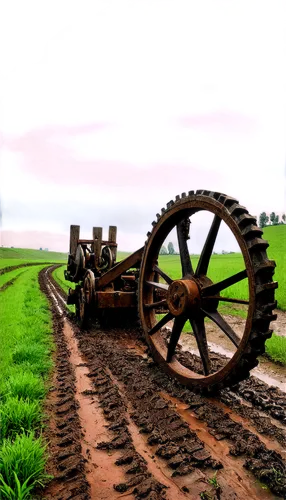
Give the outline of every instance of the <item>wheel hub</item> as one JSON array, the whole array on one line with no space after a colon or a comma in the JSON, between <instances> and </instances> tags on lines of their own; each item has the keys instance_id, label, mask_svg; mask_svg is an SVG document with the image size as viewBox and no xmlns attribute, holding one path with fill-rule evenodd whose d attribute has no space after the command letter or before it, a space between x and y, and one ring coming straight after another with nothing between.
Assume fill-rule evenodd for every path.
<instances>
[{"instance_id":1,"label":"wheel hub","mask_svg":"<svg viewBox=\"0 0 286 500\"><path fill-rule=\"evenodd\" d=\"M167 301L168 306L171 313L175 316L179 316L183 314L188 314L193 313L199 310L201 300L200 299L200 291L198 286L196 282L192 280L176 280L172 282L168 290Z\"/></svg>"}]
</instances>

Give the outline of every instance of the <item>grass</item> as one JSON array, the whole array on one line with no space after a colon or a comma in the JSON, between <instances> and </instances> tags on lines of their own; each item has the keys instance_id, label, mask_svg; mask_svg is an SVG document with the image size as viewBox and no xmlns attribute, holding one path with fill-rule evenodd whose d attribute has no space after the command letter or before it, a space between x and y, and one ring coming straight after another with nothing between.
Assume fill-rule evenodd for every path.
<instances>
[{"instance_id":1,"label":"grass","mask_svg":"<svg viewBox=\"0 0 286 500\"><path fill-rule=\"evenodd\" d=\"M6 272L4 274L0 275L0 288L6 284L6 283L15 278L16 278L26 271L28 269L25 267L23 268L19 268L12 271Z\"/></svg>"},{"instance_id":2,"label":"grass","mask_svg":"<svg viewBox=\"0 0 286 500\"><path fill-rule=\"evenodd\" d=\"M0 270L7 267L38 262L40 264L44 262L51 263L59 263L67 261L67 253L43 251L31 249L9 248L0 248Z\"/></svg>"},{"instance_id":3,"label":"grass","mask_svg":"<svg viewBox=\"0 0 286 500\"><path fill-rule=\"evenodd\" d=\"M269 356L272 359L277 362L281 363L286 366L286 337L282 337L277 335L273 333L272 337L266 341L266 352Z\"/></svg>"},{"instance_id":4,"label":"grass","mask_svg":"<svg viewBox=\"0 0 286 500\"><path fill-rule=\"evenodd\" d=\"M46 457L45 447L42 440L38 437L42 424L42 405L47 389L47 379L52 365L51 354L54 348L52 338L52 327L48 301L40 290L38 280L38 272L44 266L33 266L20 274L14 284L1 293L0 312L1 317L0 330L1 353L0 360L0 411L1 425L0 448L0 497L9 499L30 498L32 489L47 478L44 472Z\"/></svg>"},{"instance_id":5,"label":"grass","mask_svg":"<svg viewBox=\"0 0 286 500\"><path fill-rule=\"evenodd\" d=\"M41 420L41 413L38 401L29 401L31 400L15 397L8 397L5 402L0 408L1 434L9 438L15 438L16 434L20 434L24 431L25 433L36 429L40 426Z\"/></svg>"},{"instance_id":6,"label":"grass","mask_svg":"<svg viewBox=\"0 0 286 500\"><path fill-rule=\"evenodd\" d=\"M17 435L14 440L9 439L5 439L0 450L0 489L1 497L10 500L23 500L31 498L31 491L37 486L42 486L50 478L44 471L46 459L46 448L41 438L36 438L34 433L26 434Z\"/></svg>"}]
</instances>

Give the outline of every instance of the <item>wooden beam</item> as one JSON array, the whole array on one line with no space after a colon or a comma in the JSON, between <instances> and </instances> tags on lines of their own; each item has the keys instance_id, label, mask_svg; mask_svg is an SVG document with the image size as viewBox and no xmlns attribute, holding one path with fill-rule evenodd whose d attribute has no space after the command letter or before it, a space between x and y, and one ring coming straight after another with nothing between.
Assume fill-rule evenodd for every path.
<instances>
[{"instance_id":1,"label":"wooden beam","mask_svg":"<svg viewBox=\"0 0 286 500\"><path fill-rule=\"evenodd\" d=\"M116 244L117 232L117 227L115 226L109 226L109 232L108 239L110 243L115 244ZM112 244L111 252L113 257L113 261L114 263L116 262L117 250L117 246L113 246Z\"/></svg>"},{"instance_id":2,"label":"wooden beam","mask_svg":"<svg viewBox=\"0 0 286 500\"><path fill-rule=\"evenodd\" d=\"M136 265L140 264L143 252L144 246L129 256L125 259L118 263L108 271L101 277L95 282L96 290L103 288L112 282L122 274L132 267L136 267Z\"/></svg>"},{"instance_id":3,"label":"wooden beam","mask_svg":"<svg viewBox=\"0 0 286 500\"><path fill-rule=\"evenodd\" d=\"M71 225L70 228L70 246L69 253L75 258L78 242L80 234L80 226L76 225Z\"/></svg>"},{"instance_id":4,"label":"wooden beam","mask_svg":"<svg viewBox=\"0 0 286 500\"><path fill-rule=\"evenodd\" d=\"M102 241L102 228L100 227L93 227L93 245L95 257L95 266L101 265L100 264L101 251Z\"/></svg>"},{"instance_id":5,"label":"wooden beam","mask_svg":"<svg viewBox=\"0 0 286 500\"><path fill-rule=\"evenodd\" d=\"M87 244L92 245L94 244L94 240L92 239L79 239L78 242L80 244ZM102 240L102 245L112 246L116 246L117 248L117 243L114 243L106 240Z\"/></svg>"}]
</instances>

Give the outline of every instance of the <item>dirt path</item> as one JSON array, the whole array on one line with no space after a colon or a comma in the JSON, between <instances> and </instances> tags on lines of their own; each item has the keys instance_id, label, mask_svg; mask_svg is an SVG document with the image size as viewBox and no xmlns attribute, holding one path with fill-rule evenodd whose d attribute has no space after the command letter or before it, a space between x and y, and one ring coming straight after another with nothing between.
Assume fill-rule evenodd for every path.
<instances>
[{"instance_id":1,"label":"dirt path","mask_svg":"<svg viewBox=\"0 0 286 500\"><path fill-rule=\"evenodd\" d=\"M52 457L50 469L56 477L44 493L44 498L109 499L117 498L178 499L265 499L286 498L286 469L285 456L286 434L286 395L277 388L272 388L253 377L231 389L224 389L215 398L196 393L171 380L154 364L138 331L111 330L107 332L97 329L82 331L65 317L64 296L47 272L41 273L42 287L50 297L53 304L55 330L58 348L55 377L49 403L49 414L57 417L51 419L50 434ZM191 362L195 359L191 353L182 352ZM66 435L61 434L63 424Z\"/></svg>"}]
</instances>

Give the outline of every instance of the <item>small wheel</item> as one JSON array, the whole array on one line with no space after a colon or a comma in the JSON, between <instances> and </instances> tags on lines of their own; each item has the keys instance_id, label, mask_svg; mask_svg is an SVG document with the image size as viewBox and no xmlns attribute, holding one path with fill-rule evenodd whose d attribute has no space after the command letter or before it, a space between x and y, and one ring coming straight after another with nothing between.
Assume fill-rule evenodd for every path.
<instances>
[{"instance_id":1,"label":"small wheel","mask_svg":"<svg viewBox=\"0 0 286 500\"><path fill-rule=\"evenodd\" d=\"M79 281L80 278L81 280L81 274L83 270L85 267L85 257L83 249L81 245L79 244L77 247L75 259L74 264L74 268L76 269L75 274L73 277L73 281L75 282Z\"/></svg>"},{"instance_id":2,"label":"small wheel","mask_svg":"<svg viewBox=\"0 0 286 500\"><path fill-rule=\"evenodd\" d=\"M84 277L83 286L83 294L87 305L90 306L94 300L95 288L95 279L94 274L91 270L87 270L87 271Z\"/></svg>"},{"instance_id":3,"label":"small wheel","mask_svg":"<svg viewBox=\"0 0 286 500\"><path fill-rule=\"evenodd\" d=\"M113 258L111 250L109 246L105 246L102 248L101 255L101 263L99 267L98 266L98 270L106 272L107 271L112 267L113 263Z\"/></svg>"},{"instance_id":4,"label":"small wheel","mask_svg":"<svg viewBox=\"0 0 286 500\"><path fill-rule=\"evenodd\" d=\"M256 225L256 219L248 214L247 210L238 204L238 201L223 194L200 190L176 197L176 202L171 201L153 223L153 231L149 233L142 258L139 281L139 314L144 332L154 357L166 371L185 385L206 388L218 388L235 383L247 377L250 369L257 365L257 357L264 352L265 341L273 334L269 329L270 322L276 318L271 312L277 305L274 299L274 291L278 284L272 281L276 262L267 259L266 249L269 244L261 238L262 232ZM229 272L225 278L216 282L210 279L209 266L215 243L222 221L226 224L234 237L241 251L241 269L236 273ZM190 223L194 215L202 210L213 214L213 220L196 266L189 253L188 244ZM160 250L167 237L174 228L177 234L182 274L178 279L172 279L158 264ZM207 335L206 320L218 326L221 332L232 345L231 357L219 363L211 353ZM219 311L219 306L222 302L241 304L248 309L243 333L239 335ZM178 349L178 343L184 326L189 320L196 344L195 362L190 362L189 358ZM248 299L221 295L229 288L243 280L248 280ZM168 323L172 332L168 340L165 327ZM159 320L157 314L160 308L162 313Z\"/></svg>"},{"instance_id":5,"label":"small wheel","mask_svg":"<svg viewBox=\"0 0 286 500\"><path fill-rule=\"evenodd\" d=\"M88 269L85 274L82 288L79 284L76 289L77 295L77 299L75 303L75 315L78 322L81 328L85 328L87 326L91 309L92 309L92 303L94 300L95 286L95 282L94 273Z\"/></svg>"}]
</instances>

